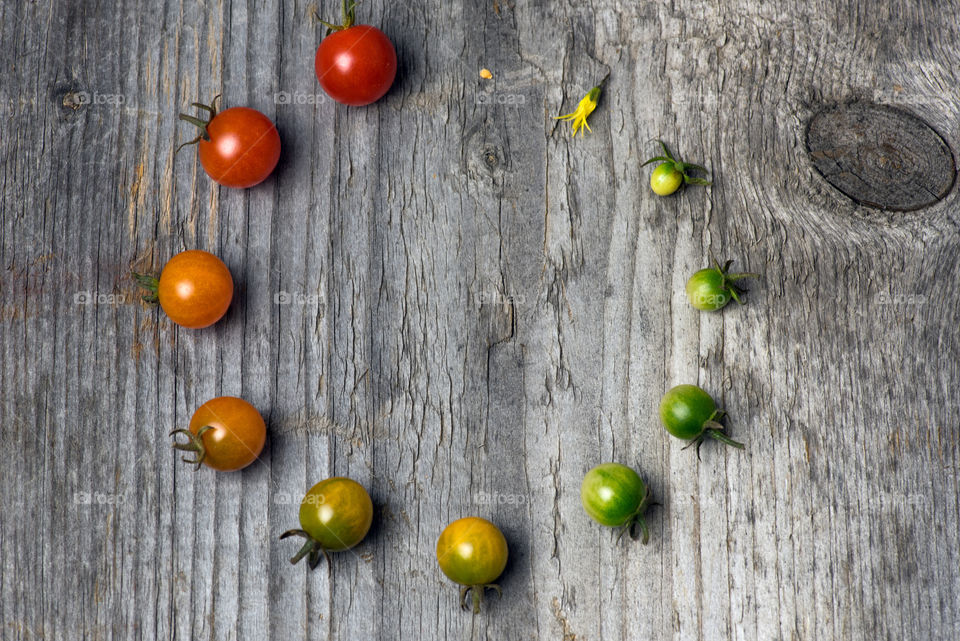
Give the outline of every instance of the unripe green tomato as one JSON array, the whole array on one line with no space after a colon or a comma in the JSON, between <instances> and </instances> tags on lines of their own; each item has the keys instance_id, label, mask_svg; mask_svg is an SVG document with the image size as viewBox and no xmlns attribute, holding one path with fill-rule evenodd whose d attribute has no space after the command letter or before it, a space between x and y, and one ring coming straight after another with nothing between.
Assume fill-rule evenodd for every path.
<instances>
[{"instance_id":1,"label":"unripe green tomato","mask_svg":"<svg viewBox=\"0 0 960 641\"><path fill-rule=\"evenodd\" d=\"M692 306L702 311L716 311L727 305L732 298L729 288L725 286L723 273L714 268L706 268L698 271L689 278L686 284L686 292Z\"/></svg>"},{"instance_id":2,"label":"unripe green tomato","mask_svg":"<svg viewBox=\"0 0 960 641\"><path fill-rule=\"evenodd\" d=\"M617 527L629 524L637 513L646 494L646 489L644 483L637 473L629 467L618 463L603 463L590 470L585 476L581 486L581 502L588 515L600 524L610 527Z\"/></svg>"},{"instance_id":3,"label":"unripe green tomato","mask_svg":"<svg viewBox=\"0 0 960 641\"><path fill-rule=\"evenodd\" d=\"M716 407L715 402L707 392L697 386L686 384L682 384L671 389L662 398L659 411L661 421L665 429L672 435L681 439L688 440L696 438L704 433L704 424L713 417Z\"/></svg>"},{"instance_id":4,"label":"unripe green tomato","mask_svg":"<svg viewBox=\"0 0 960 641\"><path fill-rule=\"evenodd\" d=\"M683 182L683 174L676 169L675 165L671 162L664 162L656 167L651 175L650 184L653 191L660 196L666 196L672 194L677 191Z\"/></svg>"},{"instance_id":5,"label":"unripe green tomato","mask_svg":"<svg viewBox=\"0 0 960 641\"><path fill-rule=\"evenodd\" d=\"M365 488L354 480L344 477L334 477L317 483L307 492L302 501L299 512L301 527L324 549L330 551L341 551L357 545L367 534L372 523L373 507L371 499Z\"/></svg>"}]
</instances>

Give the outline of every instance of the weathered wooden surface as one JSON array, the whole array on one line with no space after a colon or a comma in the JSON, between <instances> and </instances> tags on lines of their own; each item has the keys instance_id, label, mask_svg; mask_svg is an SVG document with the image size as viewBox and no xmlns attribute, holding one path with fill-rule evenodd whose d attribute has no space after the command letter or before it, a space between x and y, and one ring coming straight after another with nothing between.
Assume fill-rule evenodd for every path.
<instances>
[{"instance_id":1,"label":"weathered wooden surface","mask_svg":"<svg viewBox=\"0 0 960 641\"><path fill-rule=\"evenodd\" d=\"M960 8L933 0L662 2L364 2L358 12L393 38L400 58L399 80L382 103L351 110L322 99L312 67L321 31L307 2L36 2L0 4L0 305L0 445L0 636L4 639L853 639L954 638L960 635L958 436L960 253L957 190L932 207L900 215L860 207L825 183L806 154L804 127L817 108L855 98L900 106L930 123L955 151L960 148ZM285 147L277 175L247 193L214 188L189 152L173 153L188 133L175 117L190 101L223 92L225 105L249 104L276 119ZM136 302L129 268L157 268L176 251L196 246L223 256L238 283L234 306L214 329L191 333ZM369 487L377 508L374 529L362 546L311 574L286 562L297 545L276 536L296 523L296 502L310 484L333 474L349 474ZM217 394L243 395L265 413L271 437L261 462L239 474L196 473L176 460L166 433ZM456 609L456 589L438 572L432 546L446 522L471 513L500 523L512 548L502 599L475 618ZM620 547L579 508L578 484L589 467L606 459L634 465L664 504L651 512L652 544ZM723 402L745 453L705 445L702 461L662 432L655 416L660 394L679 382L698 382ZM682 284L712 251L764 276L745 307L705 316L686 304ZM652 197L641 162L658 136L713 169L714 186L667 199ZM567 111L608 70L611 78L586 138L574 140L551 116Z\"/></svg>"}]
</instances>

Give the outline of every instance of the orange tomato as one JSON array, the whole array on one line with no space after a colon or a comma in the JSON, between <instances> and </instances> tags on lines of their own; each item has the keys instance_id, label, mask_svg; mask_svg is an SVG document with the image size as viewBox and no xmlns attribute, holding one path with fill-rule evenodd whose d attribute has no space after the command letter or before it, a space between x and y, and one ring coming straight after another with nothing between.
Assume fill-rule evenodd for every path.
<instances>
[{"instance_id":1,"label":"orange tomato","mask_svg":"<svg viewBox=\"0 0 960 641\"><path fill-rule=\"evenodd\" d=\"M227 471L239 470L249 465L257 459L264 446L266 438L266 428L261 414L249 403L237 397L217 397L205 403L197 409L190 421L189 430L176 430L170 434L186 434L189 442L173 444L176 449L195 452L197 457L193 460L183 459L189 463L204 464L216 470Z\"/></svg>"},{"instance_id":2,"label":"orange tomato","mask_svg":"<svg viewBox=\"0 0 960 641\"><path fill-rule=\"evenodd\" d=\"M233 294L233 281L227 266L216 255L200 250L189 250L178 254L169 260L162 270L157 287L157 298L164 311L172 321L186 328L198 329L210 326L224 316L230 305Z\"/></svg>"}]
</instances>

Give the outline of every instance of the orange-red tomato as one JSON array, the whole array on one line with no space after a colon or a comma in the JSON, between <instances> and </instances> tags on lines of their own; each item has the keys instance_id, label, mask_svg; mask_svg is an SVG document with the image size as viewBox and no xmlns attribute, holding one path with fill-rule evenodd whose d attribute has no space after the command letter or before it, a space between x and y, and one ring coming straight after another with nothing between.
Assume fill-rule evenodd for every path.
<instances>
[{"instance_id":1,"label":"orange-red tomato","mask_svg":"<svg viewBox=\"0 0 960 641\"><path fill-rule=\"evenodd\" d=\"M163 268L157 286L157 297L161 306L170 319L181 326L194 329L210 326L224 316L231 302L233 294L233 282L229 270L219 258L210 253L199 250L188 250L173 257Z\"/></svg>"},{"instance_id":2,"label":"orange-red tomato","mask_svg":"<svg viewBox=\"0 0 960 641\"><path fill-rule=\"evenodd\" d=\"M234 397L217 397L205 403L197 409L190 421L189 430L203 446L191 448L187 446L178 448L196 451L200 462L216 470L227 471L239 470L249 465L256 460L264 447L266 436L265 424L259 412L247 401Z\"/></svg>"},{"instance_id":3,"label":"orange-red tomato","mask_svg":"<svg viewBox=\"0 0 960 641\"><path fill-rule=\"evenodd\" d=\"M278 163L281 146L280 136L274 124L262 112L246 107L233 107L216 114L205 127L209 140L200 140L198 144L199 159L206 173L217 183L227 187L248 188L260 183L270 175Z\"/></svg>"}]
</instances>

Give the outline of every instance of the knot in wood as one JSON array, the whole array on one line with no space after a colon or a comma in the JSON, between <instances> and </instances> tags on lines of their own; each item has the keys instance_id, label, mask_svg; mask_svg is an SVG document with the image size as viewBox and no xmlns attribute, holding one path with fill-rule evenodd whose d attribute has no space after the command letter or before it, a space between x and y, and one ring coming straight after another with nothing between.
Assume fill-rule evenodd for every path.
<instances>
[{"instance_id":1,"label":"knot in wood","mask_svg":"<svg viewBox=\"0 0 960 641\"><path fill-rule=\"evenodd\" d=\"M833 186L859 204L891 211L910 211L931 205L945 197L953 186L956 173L954 157L945 140L930 126L915 115L894 107L870 103L858 102L823 108L810 119L806 139L807 148L816 170Z\"/></svg>"}]
</instances>

